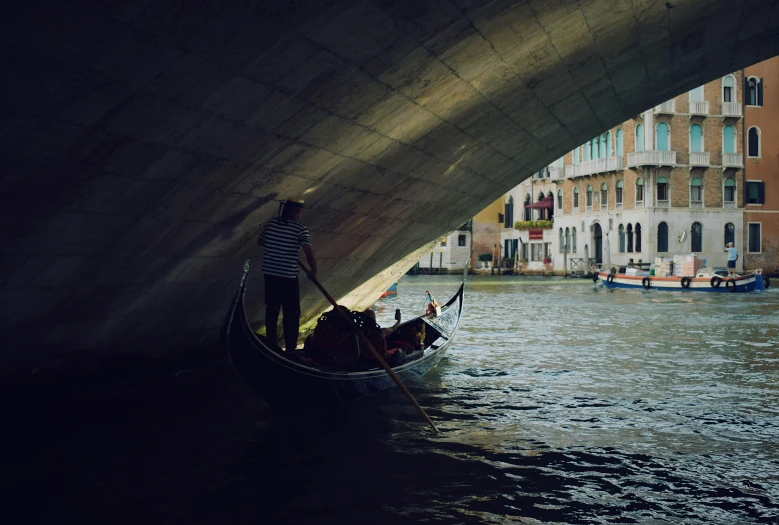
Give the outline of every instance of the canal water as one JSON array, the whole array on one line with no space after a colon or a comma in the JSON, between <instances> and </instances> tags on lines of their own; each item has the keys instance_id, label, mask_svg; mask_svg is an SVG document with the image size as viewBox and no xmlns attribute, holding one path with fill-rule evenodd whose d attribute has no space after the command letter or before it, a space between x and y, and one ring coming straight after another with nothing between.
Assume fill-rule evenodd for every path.
<instances>
[{"instance_id":1,"label":"canal water","mask_svg":"<svg viewBox=\"0 0 779 525\"><path fill-rule=\"evenodd\" d=\"M28 415L26 439L5 450L6 480L13 479L11 495L22 516L36 522L185 523L334 524L410 523L447 524L567 523L574 524L724 524L779 523L779 290L744 295L606 290L585 280L473 276L468 281L464 314L458 335L442 364L409 388L443 432L435 436L401 393L393 389L360 401L347 410L275 414L223 364L175 371L168 380L146 387L133 384L115 391L73 390L53 411ZM377 319L391 325L395 308L401 308L405 318L422 313L426 289L444 303L456 290L460 280L453 276L403 277L397 295L376 302Z\"/></svg>"}]
</instances>

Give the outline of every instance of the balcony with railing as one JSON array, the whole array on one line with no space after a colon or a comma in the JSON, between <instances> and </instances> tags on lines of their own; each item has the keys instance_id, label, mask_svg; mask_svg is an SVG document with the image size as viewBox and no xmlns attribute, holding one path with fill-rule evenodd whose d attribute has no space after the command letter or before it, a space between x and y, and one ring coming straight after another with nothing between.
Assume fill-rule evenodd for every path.
<instances>
[{"instance_id":1,"label":"balcony with railing","mask_svg":"<svg viewBox=\"0 0 779 525\"><path fill-rule=\"evenodd\" d=\"M643 208L644 206L644 201L642 200L637 200L635 203L635 207L638 208Z\"/></svg>"},{"instance_id":2,"label":"balcony with railing","mask_svg":"<svg viewBox=\"0 0 779 525\"><path fill-rule=\"evenodd\" d=\"M629 153L627 164L629 168L633 167L650 166L676 166L676 151L645 150L637 152Z\"/></svg>"},{"instance_id":3,"label":"balcony with railing","mask_svg":"<svg viewBox=\"0 0 779 525\"><path fill-rule=\"evenodd\" d=\"M586 213L591 213L593 211L593 207L592 205L588 205L587 207L586 205Z\"/></svg>"},{"instance_id":4,"label":"balcony with railing","mask_svg":"<svg viewBox=\"0 0 779 525\"><path fill-rule=\"evenodd\" d=\"M563 178L563 168L556 166L550 166L547 168L549 179L553 181L562 180Z\"/></svg>"},{"instance_id":5,"label":"balcony with railing","mask_svg":"<svg viewBox=\"0 0 779 525\"><path fill-rule=\"evenodd\" d=\"M732 200L728 201L729 200L725 200L723 203L723 208L728 209L735 209L736 207L736 202Z\"/></svg>"},{"instance_id":6,"label":"balcony with railing","mask_svg":"<svg viewBox=\"0 0 779 525\"><path fill-rule=\"evenodd\" d=\"M670 208L670 201L666 199L657 199L656 202L656 207L661 208Z\"/></svg>"},{"instance_id":7,"label":"balcony with railing","mask_svg":"<svg viewBox=\"0 0 779 525\"><path fill-rule=\"evenodd\" d=\"M743 113L742 108L742 104L737 102L722 102L722 117L734 117L738 118L742 117Z\"/></svg>"},{"instance_id":8,"label":"balcony with railing","mask_svg":"<svg viewBox=\"0 0 779 525\"><path fill-rule=\"evenodd\" d=\"M710 165L710 152L689 152L689 163L690 167L706 167Z\"/></svg>"},{"instance_id":9,"label":"balcony with railing","mask_svg":"<svg viewBox=\"0 0 779 525\"><path fill-rule=\"evenodd\" d=\"M669 100L658 105L654 107L654 112L658 114L667 113L675 113L675 100Z\"/></svg>"},{"instance_id":10,"label":"balcony with railing","mask_svg":"<svg viewBox=\"0 0 779 525\"><path fill-rule=\"evenodd\" d=\"M691 200L690 203L690 208L703 208L703 201L701 200Z\"/></svg>"},{"instance_id":11,"label":"balcony with railing","mask_svg":"<svg viewBox=\"0 0 779 525\"><path fill-rule=\"evenodd\" d=\"M618 171L623 169L623 157L606 157L587 161L577 164L565 165L565 177L572 178L590 175L612 171Z\"/></svg>"},{"instance_id":12,"label":"balcony with railing","mask_svg":"<svg viewBox=\"0 0 779 525\"><path fill-rule=\"evenodd\" d=\"M572 209L572 214L574 215L578 215L580 212L579 206L574 206Z\"/></svg>"},{"instance_id":13,"label":"balcony with railing","mask_svg":"<svg viewBox=\"0 0 779 525\"><path fill-rule=\"evenodd\" d=\"M619 210L623 209L623 202L616 202L615 205L615 209Z\"/></svg>"},{"instance_id":14,"label":"balcony with railing","mask_svg":"<svg viewBox=\"0 0 779 525\"><path fill-rule=\"evenodd\" d=\"M743 161L743 153L722 153L722 164L723 168L741 168L744 166Z\"/></svg>"},{"instance_id":15,"label":"balcony with railing","mask_svg":"<svg viewBox=\"0 0 779 525\"><path fill-rule=\"evenodd\" d=\"M709 103L706 101L689 101L689 113L692 115L709 115Z\"/></svg>"}]
</instances>

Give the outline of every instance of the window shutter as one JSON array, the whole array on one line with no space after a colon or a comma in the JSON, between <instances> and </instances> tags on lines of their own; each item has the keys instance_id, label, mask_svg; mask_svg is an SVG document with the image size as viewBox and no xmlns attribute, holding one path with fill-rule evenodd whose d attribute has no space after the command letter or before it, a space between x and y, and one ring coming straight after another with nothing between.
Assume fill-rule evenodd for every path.
<instances>
[{"instance_id":1,"label":"window shutter","mask_svg":"<svg viewBox=\"0 0 779 525\"><path fill-rule=\"evenodd\" d=\"M763 79L761 78L757 84L757 105L762 107L763 103Z\"/></svg>"},{"instance_id":2,"label":"window shutter","mask_svg":"<svg viewBox=\"0 0 779 525\"><path fill-rule=\"evenodd\" d=\"M765 200L764 195L764 189L765 183L763 182L759 182L757 183L758 189L758 203L760 204L764 204Z\"/></svg>"},{"instance_id":3,"label":"window shutter","mask_svg":"<svg viewBox=\"0 0 779 525\"><path fill-rule=\"evenodd\" d=\"M743 92L742 90L743 96L744 105L750 105L749 92L749 81L748 77L744 76Z\"/></svg>"},{"instance_id":4,"label":"window shutter","mask_svg":"<svg viewBox=\"0 0 779 525\"><path fill-rule=\"evenodd\" d=\"M498 221L499 223L503 223L504 221L504 214L500 213L498 215Z\"/></svg>"}]
</instances>

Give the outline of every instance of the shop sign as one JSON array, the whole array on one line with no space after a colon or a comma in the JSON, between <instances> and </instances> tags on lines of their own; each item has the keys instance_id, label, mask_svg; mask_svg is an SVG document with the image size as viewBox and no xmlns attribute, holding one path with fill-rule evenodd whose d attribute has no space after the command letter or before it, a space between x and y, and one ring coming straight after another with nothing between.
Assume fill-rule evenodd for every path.
<instances>
[{"instance_id":1,"label":"shop sign","mask_svg":"<svg viewBox=\"0 0 779 525\"><path fill-rule=\"evenodd\" d=\"M530 230L529 231L529 240L533 241L534 240L543 240L543 229L532 229Z\"/></svg>"}]
</instances>

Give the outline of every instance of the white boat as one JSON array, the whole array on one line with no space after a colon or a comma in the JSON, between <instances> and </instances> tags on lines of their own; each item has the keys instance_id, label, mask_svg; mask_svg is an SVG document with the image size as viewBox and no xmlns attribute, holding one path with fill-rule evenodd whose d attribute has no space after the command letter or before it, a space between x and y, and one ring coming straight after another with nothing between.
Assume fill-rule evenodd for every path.
<instances>
[{"instance_id":1,"label":"white boat","mask_svg":"<svg viewBox=\"0 0 779 525\"><path fill-rule=\"evenodd\" d=\"M758 270L754 273L732 277L728 277L726 270L723 275L710 268L701 268L694 277L669 276L663 277L651 275L647 272L639 272L633 275L602 271L594 272L593 281L597 283L599 279L606 288L619 288L674 291L718 292L727 293L741 293L757 291L762 291L770 286L768 279L762 276L762 271Z\"/></svg>"}]
</instances>

